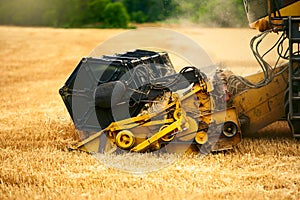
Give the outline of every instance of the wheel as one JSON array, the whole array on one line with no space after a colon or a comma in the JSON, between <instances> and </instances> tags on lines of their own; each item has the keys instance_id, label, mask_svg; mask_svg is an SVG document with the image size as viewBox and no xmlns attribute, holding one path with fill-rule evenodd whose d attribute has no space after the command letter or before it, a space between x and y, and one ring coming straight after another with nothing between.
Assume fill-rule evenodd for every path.
<instances>
[{"instance_id":1,"label":"wheel","mask_svg":"<svg viewBox=\"0 0 300 200\"><path fill-rule=\"evenodd\" d=\"M161 138L161 140L165 142L169 142L173 140L175 136L176 135L171 133L173 132L169 133ZM166 128L168 127L168 125L164 125L158 130L161 131Z\"/></svg>"},{"instance_id":2,"label":"wheel","mask_svg":"<svg viewBox=\"0 0 300 200\"><path fill-rule=\"evenodd\" d=\"M208 140L208 136L206 132L205 131L201 131L197 133L195 137L195 141L199 144L201 145L206 143Z\"/></svg>"},{"instance_id":3,"label":"wheel","mask_svg":"<svg viewBox=\"0 0 300 200\"><path fill-rule=\"evenodd\" d=\"M134 144L135 143L135 139L133 133L131 131L127 130L123 130L119 132L116 137L116 145L122 149L127 149L131 148Z\"/></svg>"},{"instance_id":4,"label":"wheel","mask_svg":"<svg viewBox=\"0 0 300 200\"><path fill-rule=\"evenodd\" d=\"M222 132L226 137L230 138L235 136L238 132L238 127L234 122L228 121L224 123L223 127Z\"/></svg>"}]
</instances>

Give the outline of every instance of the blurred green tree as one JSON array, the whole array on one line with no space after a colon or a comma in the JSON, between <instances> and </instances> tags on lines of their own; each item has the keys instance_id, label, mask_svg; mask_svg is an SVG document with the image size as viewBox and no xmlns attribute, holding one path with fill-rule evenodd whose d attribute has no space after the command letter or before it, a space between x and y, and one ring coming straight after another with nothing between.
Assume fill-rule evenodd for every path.
<instances>
[{"instance_id":1,"label":"blurred green tree","mask_svg":"<svg viewBox=\"0 0 300 200\"><path fill-rule=\"evenodd\" d=\"M172 0L122 0L122 1L127 9L129 14L132 21L139 23L149 22L153 22L167 19L169 17L175 14L176 10L176 8L177 10L179 5Z\"/></svg>"},{"instance_id":2,"label":"blurred green tree","mask_svg":"<svg viewBox=\"0 0 300 200\"><path fill-rule=\"evenodd\" d=\"M110 2L110 0L89 0L88 4L88 15L91 20L91 22L99 22L103 21L105 17L103 12L105 8Z\"/></svg>"},{"instance_id":3,"label":"blurred green tree","mask_svg":"<svg viewBox=\"0 0 300 200\"><path fill-rule=\"evenodd\" d=\"M120 28L118 27L124 28L128 27L130 20L129 16L125 7L121 2L115 2L107 4L104 10L104 13L103 13L105 17L104 20L104 27L113 28Z\"/></svg>"}]
</instances>

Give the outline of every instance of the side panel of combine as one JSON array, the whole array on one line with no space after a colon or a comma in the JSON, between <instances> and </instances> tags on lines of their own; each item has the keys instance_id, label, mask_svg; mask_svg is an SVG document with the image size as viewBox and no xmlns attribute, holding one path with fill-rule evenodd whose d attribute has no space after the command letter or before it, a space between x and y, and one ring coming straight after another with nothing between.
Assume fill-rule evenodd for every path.
<instances>
[{"instance_id":1,"label":"side panel of combine","mask_svg":"<svg viewBox=\"0 0 300 200\"><path fill-rule=\"evenodd\" d=\"M236 107L242 127L243 134L251 134L255 133L260 129L268 125L285 117L284 106L284 98L286 89L288 85L288 70L285 70L283 73L275 77L272 82L260 88L254 89L250 89L246 90L235 96L232 100L232 105ZM264 75L262 72L256 74L245 77L248 81L257 82L263 79ZM277 68L275 72L277 72L287 68L289 64L285 64Z\"/></svg>"}]
</instances>

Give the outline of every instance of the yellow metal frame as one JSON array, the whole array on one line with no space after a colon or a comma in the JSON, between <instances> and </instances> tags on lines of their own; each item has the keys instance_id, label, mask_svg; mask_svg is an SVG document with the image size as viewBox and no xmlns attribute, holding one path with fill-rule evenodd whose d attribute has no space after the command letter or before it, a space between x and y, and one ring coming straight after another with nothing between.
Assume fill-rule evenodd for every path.
<instances>
[{"instance_id":1,"label":"yellow metal frame","mask_svg":"<svg viewBox=\"0 0 300 200\"><path fill-rule=\"evenodd\" d=\"M134 117L111 123L108 127L80 142L78 144L74 149L77 149L88 152L98 152L101 134L104 134L107 139L104 152L116 149L116 138L119 132L128 130L128 132L140 132L139 130L135 131L136 128L166 126L163 128L159 128L159 131L147 138L146 134L141 138L136 138L135 143L130 145L129 148L126 144L124 147L132 152L145 152L148 148L155 149L160 149L160 142L165 140L163 138L169 135L171 136L177 134L181 137L191 138L191 142L196 136L198 127L196 122L191 123L188 117L182 107L181 103L189 104L189 101L184 101L195 95L196 95L198 99L205 107L205 111L203 113L200 106L199 109L200 113L197 118L207 124L216 123L221 123L227 120L235 122L239 127L239 124L236 113L234 108L230 108L226 110L212 113L210 111L214 108L213 103L209 96L209 92L213 88L208 84L200 83L194 85L192 89L186 94L180 98L175 92L172 96L173 101L163 109L156 113L142 115ZM157 116L162 114L171 108L173 108L173 115L171 118L160 120L150 120ZM224 140L222 146L224 147L228 147L234 143L231 142L229 146ZM235 140L235 144L240 141L240 137ZM175 137L171 137L170 141L174 138ZM142 129L142 132L147 130ZM207 103L207 97L209 100ZM192 134L192 138L190 134Z\"/></svg>"},{"instance_id":2,"label":"yellow metal frame","mask_svg":"<svg viewBox=\"0 0 300 200\"><path fill-rule=\"evenodd\" d=\"M116 122L112 122L108 127L92 135L86 139L78 143L73 149L77 149L88 152L97 152L100 144L100 135L107 133L109 139L111 143L115 143L115 137L114 133L121 130L129 130L139 126L147 127L149 126L171 124L165 128L156 133L151 137L145 140L130 150L133 152L139 152L145 149L156 142L161 138L172 132L176 131L177 132L182 131L183 119L185 119L185 114L181 107L180 102L201 91L206 90L211 87L203 83L194 85L191 91L179 99L178 95L174 93L172 97L173 97L174 101L166 106L165 108L160 111L156 113L142 115L122 120ZM161 120L157 120L151 121L152 118L159 115L167 110L175 105L175 109L173 118Z\"/></svg>"},{"instance_id":3,"label":"yellow metal frame","mask_svg":"<svg viewBox=\"0 0 300 200\"><path fill-rule=\"evenodd\" d=\"M171 124L169 126L155 134L150 138L139 144L130 151L139 152L148 147L155 142L160 138L175 130L181 131L182 119L185 117L180 105L180 102L178 96L174 94L173 96L174 100L173 102L169 104L162 110L160 112L138 116L111 123L108 127L92 135L86 139L78 143L74 149L79 149L83 151L92 152L97 152L100 144L100 136L104 133L108 133L109 138L113 143L115 137L114 133L115 133L121 130L126 130L134 128L138 126L143 126L147 127L148 126L158 125ZM151 118L157 116L175 105L174 118L168 119L151 121Z\"/></svg>"}]
</instances>

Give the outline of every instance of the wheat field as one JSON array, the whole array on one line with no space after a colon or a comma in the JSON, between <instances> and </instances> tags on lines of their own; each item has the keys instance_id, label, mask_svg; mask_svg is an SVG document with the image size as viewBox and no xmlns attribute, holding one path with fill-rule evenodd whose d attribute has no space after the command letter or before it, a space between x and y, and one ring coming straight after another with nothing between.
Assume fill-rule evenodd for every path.
<instances>
[{"instance_id":1,"label":"wheat field","mask_svg":"<svg viewBox=\"0 0 300 200\"><path fill-rule=\"evenodd\" d=\"M95 46L113 36L124 31L121 30L29 28L11 27L1 26L0 31L0 70L0 100L1 104L0 117L0 199L300 199L300 143L290 137L288 128L285 122L277 122L265 128L252 136L245 136L240 144L229 151L205 156L193 155L186 155L178 157L175 162L157 171L141 174L130 174L108 167L92 156L85 153L68 151L67 146L75 144L78 140L77 133L58 93L59 89L82 57L88 55ZM243 75L258 70L257 65L249 50L248 44L251 37L256 33L252 30L246 29L205 29L198 27L168 27L192 38L204 47L214 61L226 66L235 72L239 72ZM131 154L126 159L137 156L141 161L147 160L148 165L155 165L157 160L146 154L138 155Z\"/></svg>"}]
</instances>

